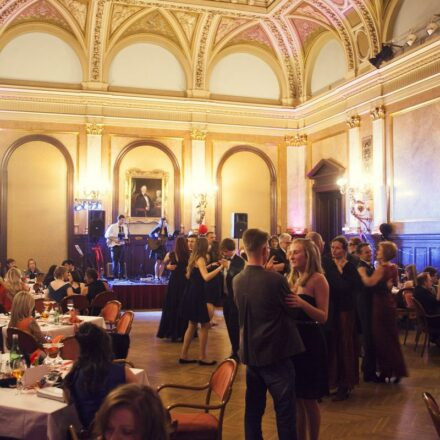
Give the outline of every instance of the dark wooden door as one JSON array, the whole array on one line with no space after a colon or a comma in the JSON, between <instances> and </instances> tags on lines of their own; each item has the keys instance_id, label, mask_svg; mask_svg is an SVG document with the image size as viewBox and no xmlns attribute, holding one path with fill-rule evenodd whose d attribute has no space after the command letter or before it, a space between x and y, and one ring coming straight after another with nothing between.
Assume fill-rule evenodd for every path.
<instances>
[{"instance_id":1,"label":"dark wooden door","mask_svg":"<svg viewBox=\"0 0 440 440\"><path fill-rule=\"evenodd\" d=\"M325 242L325 250L327 253L330 249L330 242L333 238L342 233L343 221L342 194L337 190L332 191L315 192L315 209L316 231L320 233Z\"/></svg>"}]
</instances>

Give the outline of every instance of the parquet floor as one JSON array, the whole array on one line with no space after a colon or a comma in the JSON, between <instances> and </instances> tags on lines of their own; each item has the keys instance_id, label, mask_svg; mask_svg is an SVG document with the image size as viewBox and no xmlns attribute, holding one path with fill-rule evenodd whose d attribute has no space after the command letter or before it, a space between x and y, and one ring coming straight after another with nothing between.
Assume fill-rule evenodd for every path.
<instances>
[{"instance_id":1,"label":"parquet floor","mask_svg":"<svg viewBox=\"0 0 440 440\"><path fill-rule=\"evenodd\" d=\"M420 347L417 354L414 350L414 332L411 332L403 349L411 377L404 379L400 385L384 384L359 384L348 401L335 403L326 398L321 405L322 419L321 440L340 440L345 439L368 440L389 440L393 439L406 440L433 440L438 438L421 397L423 391L430 391L436 399L440 399L440 350L432 345L428 356L420 358ZM137 312L131 335L131 345L129 357L137 367L146 369L152 387L167 382L189 384L201 384L205 383L214 367L201 367L197 365L178 365L180 344L162 340L155 337L160 318L160 310L159 311ZM224 440L238 440L243 438L244 395L245 391L245 368L241 365L234 385L233 394L227 408L224 423ZM220 360L230 354L230 347L224 322L219 309L216 313L218 324L210 332L208 345L210 358ZM269 440L277 440L276 426L271 398L268 396L266 413L263 421L264 439ZM200 396L189 393L175 392L161 395L165 403L185 400L202 401ZM194 340L190 353L197 359L198 341Z\"/></svg>"}]
</instances>

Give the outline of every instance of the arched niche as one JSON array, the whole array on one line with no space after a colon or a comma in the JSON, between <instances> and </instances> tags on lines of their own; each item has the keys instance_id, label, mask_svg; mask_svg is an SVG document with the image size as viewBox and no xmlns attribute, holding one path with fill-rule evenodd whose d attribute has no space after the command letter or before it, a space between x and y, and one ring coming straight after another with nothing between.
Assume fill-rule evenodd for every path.
<instances>
[{"instance_id":1,"label":"arched niche","mask_svg":"<svg viewBox=\"0 0 440 440\"><path fill-rule=\"evenodd\" d=\"M277 180L275 167L267 154L257 148L247 145L239 145L228 150L221 158L217 168L216 179L218 190L216 197L216 232L219 237L224 237L229 236L229 231L222 231L223 211L223 187L222 176L223 170L227 161L237 154L244 153L248 153L257 156L260 161L264 163L265 170L268 174L269 182L269 189L268 194L269 200L266 201L269 209L270 234L276 233L277 194L276 193ZM253 174L246 183L252 191L255 184L257 178L261 180L261 176ZM242 176L245 170L250 171L249 167L244 168L241 161L241 171L233 175ZM246 210L240 209L238 204L236 212L246 212ZM252 218L248 218L248 221L252 222ZM250 222L249 226L253 227Z\"/></svg>"},{"instance_id":2,"label":"arched niche","mask_svg":"<svg viewBox=\"0 0 440 440\"><path fill-rule=\"evenodd\" d=\"M8 228L12 226L8 224L8 198L13 196L9 190L9 165L14 159L14 153L19 153L22 146L27 146L32 143L39 142L55 147L56 150L64 160L66 165L64 186L66 190L65 199L65 205L58 208L66 210L66 221L64 225L50 224L44 221L41 228L36 227L36 218L45 220L46 213L44 205L54 203L51 199L52 191L48 180L47 170L55 173L51 178L59 182L62 176L55 177L60 171L37 152L35 161L27 155L21 162L20 185L18 199L23 206L23 201L19 194L25 193L22 188L31 188L33 192L38 191L37 195L31 201L36 203L36 208L24 220L24 227L41 237L41 234L46 234L55 228L66 228L66 253L61 257L64 258L70 254L72 244L73 224L73 190L74 168L72 159L66 147L58 139L45 135L28 135L17 140L8 147L1 161L0 204L0 258L3 260L8 257ZM37 252L41 255L42 250L59 247L60 243L52 242L45 242ZM42 169L46 170L46 174L38 175L36 179L28 175ZM50 206L51 216L51 221L55 220L56 216L53 211L54 206ZM28 255L37 258L37 255ZM29 177L33 180L26 181ZM61 169L61 174L65 173ZM21 208L20 212L25 212Z\"/></svg>"},{"instance_id":3,"label":"arched niche","mask_svg":"<svg viewBox=\"0 0 440 440\"><path fill-rule=\"evenodd\" d=\"M191 70L185 57L178 46L174 43L160 36L147 34L143 35L136 35L126 38L114 46L106 56L106 60L104 64L104 79L111 88L126 88L150 90L172 91L181 93L185 92L191 82Z\"/></svg>"},{"instance_id":4,"label":"arched niche","mask_svg":"<svg viewBox=\"0 0 440 440\"><path fill-rule=\"evenodd\" d=\"M308 95L313 96L318 94L326 90L334 84L344 80L348 71L346 54L343 47L337 37L332 32L328 32L317 38L308 56L306 64L306 89Z\"/></svg>"},{"instance_id":5,"label":"arched niche","mask_svg":"<svg viewBox=\"0 0 440 440\"><path fill-rule=\"evenodd\" d=\"M120 212L120 200L121 177L120 172L122 163L129 153L138 148L143 147L153 147L166 155L170 162L173 170L173 188L174 194L173 198L174 222L174 226L177 230L180 226L181 222L180 189L180 167L177 159L173 152L164 144L158 141L145 139L146 140L137 140L130 143L123 148L116 158L113 168L113 188L112 211L112 218L115 219ZM153 164L151 169L157 168Z\"/></svg>"},{"instance_id":6,"label":"arched niche","mask_svg":"<svg viewBox=\"0 0 440 440\"><path fill-rule=\"evenodd\" d=\"M80 46L76 40L66 32L53 26L45 24L35 24L31 26L27 24L13 29L2 37L0 44L0 78L9 81L21 81L51 83L70 84L80 86L86 74L86 63L84 55Z\"/></svg>"},{"instance_id":7,"label":"arched niche","mask_svg":"<svg viewBox=\"0 0 440 440\"><path fill-rule=\"evenodd\" d=\"M283 82L283 74L276 60L264 50L259 48L242 45L237 45L228 48L217 54L211 62L208 72L208 88L212 96L217 96L249 98L256 100L264 100L279 101L283 97L287 97L287 90Z\"/></svg>"}]
</instances>

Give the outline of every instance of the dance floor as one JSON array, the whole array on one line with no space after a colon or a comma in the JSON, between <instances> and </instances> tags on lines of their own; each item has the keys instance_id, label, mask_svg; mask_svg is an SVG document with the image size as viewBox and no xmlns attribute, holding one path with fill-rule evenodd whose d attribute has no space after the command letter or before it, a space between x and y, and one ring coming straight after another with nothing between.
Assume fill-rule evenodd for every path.
<instances>
[{"instance_id":1,"label":"dance floor","mask_svg":"<svg viewBox=\"0 0 440 440\"><path fill-rule=\"evenodd\" d=\"M150 309L158 309L162 308L167 288L167 284L163 283L159 284L158 283L123 280L118 280L116 281L110 281L110 288L118 295L118 299L122 302L124 308L133 310Z\"/></svg>"},{"instance_id":2,"label":"dance floor","mask_svg":"<svg viewBox=\"0 0 440 440\"><path fill-rule=\"evenodd\" d=\"M420 358L420 347L418 353L414 352L414 332L410 332L407 343L403 348L404 355L408 365L410 377L402 380L401 385L360 383L347 401L334 403L327 398L321 403L322 419L321 440L340 440L344 439L359 440L415 440L433 440L438 438L433 427L422 399L422 392L429 391L440 401L440 350L436 347L431 347L429 357ZM204 367L196 365L179 365L177 361L180 352L181 344L155 338L160 319L161 311L149 311L137 312L132 331L129 358L137 367L146 369L151 385L155 387L162 383L178 383L198 385L207 382L214 367ZM223 435L223 440L238 440L244 438L243 427L245 384L245 368L240 366L231 399L226 410ZM220 310L216 311L218 324L210 331L208 345L208 356L213 359L221 360L231 352L224 321ZM271 398L268 396L266 413L263 423L264 440L277 440L276 425ZM202 397L189 392L172 392L162 394L165 404L177 401L203 401ZM198 358L198 341L194 340L190 350L190 357Z\"/></svg>"}]
</instances>

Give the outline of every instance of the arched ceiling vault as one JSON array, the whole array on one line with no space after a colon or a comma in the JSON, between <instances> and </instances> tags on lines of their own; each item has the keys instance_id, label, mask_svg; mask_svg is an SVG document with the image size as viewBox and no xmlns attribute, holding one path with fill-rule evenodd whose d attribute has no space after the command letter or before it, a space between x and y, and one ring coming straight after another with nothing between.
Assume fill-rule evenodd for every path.
<instances>
[{"instance_id":1,"label":"arched ceiling vault","mask_svg":"<svg viewBox=\"0 0 440 440\"><path fill-rule=\"evenodd\" d=\"M207 77L210 67L209 63L220 51L236 44L241 47L248 46L251 53L254 47L265 50L272 58L277 60L284 75L291 103L301 99L305 93L305 67L310 50L318 37L324 33L331 33L339 40L345 52L348 70L351 76L356 76L368 57L376 53L385 39L383 35L389 29L391 18L399 4L399 0L380 1L372 0L130 0L5 0L0 7L0 36L22 22L47 22L68 32L77 39L88 61L89 71L85 83L87 87L103 88L103 66L109 53L124 38L138 34L157 34L172 41L179 49L192 68L192 84L188 84L188 90L207 91ZM363 46L362 50L358 48L361 37Z\"/></svg>"}]
</instances>

